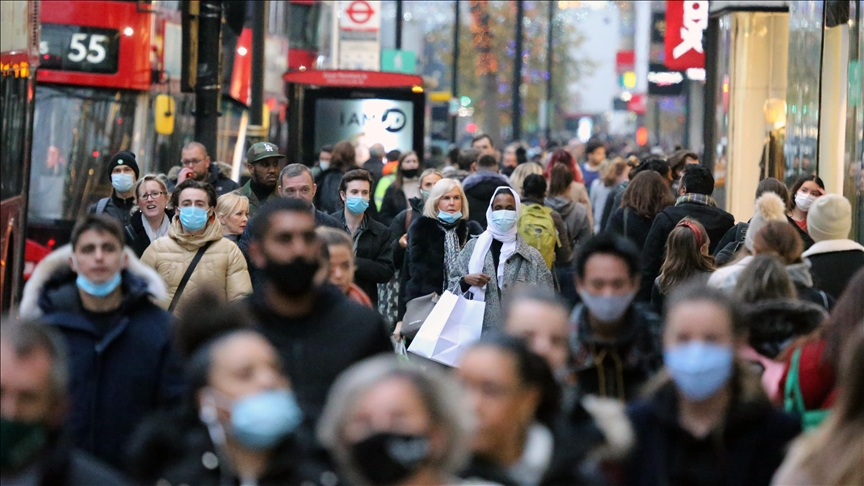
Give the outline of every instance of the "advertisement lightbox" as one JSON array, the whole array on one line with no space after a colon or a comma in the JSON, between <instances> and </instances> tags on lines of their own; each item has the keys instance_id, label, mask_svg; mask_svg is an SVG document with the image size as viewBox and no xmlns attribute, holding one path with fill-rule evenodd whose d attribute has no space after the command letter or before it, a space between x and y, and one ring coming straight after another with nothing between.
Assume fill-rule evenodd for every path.
<instances>
[{"instance_id":1,"label":"advertisement lightbox","mask_svg":"<svg viewBox=\"0 0 864 486\"><path fill-rule=\"evenodd\" d=\"M332 145L342 140L348 140L363 134L370 143L381 143L386 151L397 150L402 152L414 149L414 102L407 100L385 99L354 99L320 98L315 101L314 147L320 147L324 145Z\"/></svg>"}]
</instances>

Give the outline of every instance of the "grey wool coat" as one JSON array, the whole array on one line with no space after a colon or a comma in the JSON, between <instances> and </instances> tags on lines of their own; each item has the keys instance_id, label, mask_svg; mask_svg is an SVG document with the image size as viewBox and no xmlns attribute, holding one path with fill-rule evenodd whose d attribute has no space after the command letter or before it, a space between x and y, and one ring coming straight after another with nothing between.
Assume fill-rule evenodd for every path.
<instances>
[{"instance_id":1,"label":"grey wool coat","mask_svg":"<svg viewBox=\"0 0 864 486\"><path fill-rule=\"evenodd\" d=\"M503 327L502 298L506 298L509 292L514 288L524 285L538 285L552 290L554 285L553 278L542 256L539 251L527 244L521 236L517 235L516 249L513 255L504 263L503 296L496 277L498 271L495 267L491 250L486 254L483 267L483 273L493 277L486 286L485 300L486 304L482 329L483 334ZM459 254L459 266L462 278L469 274L469 263L477 241L477 236L468 241Z\"/></svg>"}]
</instances>

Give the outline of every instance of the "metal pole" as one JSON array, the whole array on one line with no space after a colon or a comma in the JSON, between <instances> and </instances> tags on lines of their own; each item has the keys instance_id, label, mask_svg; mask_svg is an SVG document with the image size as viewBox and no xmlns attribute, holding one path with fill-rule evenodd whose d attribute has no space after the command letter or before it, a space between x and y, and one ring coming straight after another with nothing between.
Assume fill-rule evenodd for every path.
<instances>
[{"instance_id":1,"label":"metal pole","mask_svg":"<svg viewBox=\"0 0 864 486\"><path fill-rule=\"evenodd\" d=\"M524 7L523 0L516 0L515 52L514 63L514 76L512 96L512 140L521 140L521 116L522 104L521 93L522 75L523 59L522 55L523 45L523 27Z\"/></svg>"},{"instance_id":2,"label":"metal pole","mask_svg":"<svg viewBox=\"0 0 864 486\"><path fill-rule=\"evenodd\" d=\"M197 72L195 119L195 139L204 145L209 155L216 160L219 109L221 98L221 27L223 19L222 1L201 1L199 24L199 39L203 40L198 45L199 50Z\"/></svg>"},{"instance_id":3,"label":"metal pole","mask_svg":"<svg viewBox=\"0 0 864 486\"><path fill-rule=\"evenodd\" d=\"M263 127L264 81L265 51L265 37L267 25L267 13L269 5L268 0L253 2L252 10L252 38L251 53L252 57L251 76L251 98L249 120L249 126L247 130L247 136L250 142L254 143L266 137Z\"/></svg>"},{"instance_id":4,"label":"metal pole","mask_svg":"<svg viewBox=\"0 0 864 486\"><path fill-rule=\"evenodd\" d=\"M454 0L455 19L453 29L453 58L451 72L451 87L452 97L458 97L458 63L460 52L460 5L459 0ZM458 117L451 117L450 138L450 143L456 143L458 119Z\"/></svg>"},{"instance_id":5,"label":"metal pole","mask_svg":"<svg viewBox=\"0 0 864 486\"><path fill-rule=\"evenodd\" d=\"M403 15L403 0L396 0L396 14L395 45L395 49L401 50L402 46Z\"/></svg>"},{"instance_id":6,"label":"metal pole","mask_svg":"<svg viewBox=\"0 0 864 486\"><path fill-rule=\"evenodd\" d=\"M548 76L546 90L546 108L545 112L546 120L545 138L548 146L552 131L551 123L553 118L552 115L553 105L552 101L553 95L553 53L554 17L556 5L554 1L548 1L548 18L547 41L547 70Z\"/></svg>"}]
</instances>

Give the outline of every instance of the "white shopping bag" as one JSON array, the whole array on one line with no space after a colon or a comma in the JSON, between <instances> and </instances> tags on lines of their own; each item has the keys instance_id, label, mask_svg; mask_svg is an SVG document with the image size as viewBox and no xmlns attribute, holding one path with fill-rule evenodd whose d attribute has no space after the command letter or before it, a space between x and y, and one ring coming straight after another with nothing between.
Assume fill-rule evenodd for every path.
<instances>
[{"instance_id":1,"label":"white shopping bag","mask_svg":"<svg viewBox=\"0 0 864 486\"><path fill-rule=\"evenodd\" d=\"M465 349L481 337L482 325L485 309L485 303L481 301L473 301L449 291L445 291L419 330L407 351L449 366L455 367Z\"/></svg>"}]
</instances>

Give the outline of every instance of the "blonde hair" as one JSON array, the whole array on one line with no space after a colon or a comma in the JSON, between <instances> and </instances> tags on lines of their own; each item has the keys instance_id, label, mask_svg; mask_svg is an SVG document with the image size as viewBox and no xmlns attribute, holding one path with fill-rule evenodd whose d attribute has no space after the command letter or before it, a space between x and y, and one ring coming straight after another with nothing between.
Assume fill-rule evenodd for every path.
<instances>
[{"instance_id":1,"label":"blonde hair","mask_svg":"<svg viewBox=\"0 0 864 486\"><path fill-rule=\"evenodd\" d=\"M162 174L154 174L147 174L139 178L134 187L135 203L130 213L134 213L140 209L138 204L140 187L145 183L151 181L155 182L160 185L161 189L168 200L166 207L171 207L171 202L170 193L165 182L165 176Z\"/></svg>"},{"instance_id":2,"label":"blonde hair","mask_svg":"<svg viewBox=\"0 0 864 486\"><path fill-rule=\"evenodd\" d=\"M604 160L599 167L599 174L603 184L608 187L616 183L617 178L621 176L628 167L627 161L620 157L617 157L611 160Z\"/></svg>"},{"instance_id":3,"label":"blonde hair","mask_svg":"<svg viewBox=\"0 0 864 486\"><path fill-rule=\"evenodd\" d=\"M518 165L514 170L510 177L511 186L515 189L518 194L522 194L522 189L524 181L529 175L534 174L543 175L543 168L541 165L530 162Z\"/></svg>"},{"instance_id":4,"label":"blonde hair","mask_svg":"<svg viewBox=\"0 0 864 486\"><path fill-rule=\"evenodd\" d=\"M469 208L467 199L461 183L457 180L444 178L438 181L432 189L423 209L423 215L430 218L437 219L438 215L438 204L441 198L455 188L457 188L462 200L462 219L467 220L469 216Z\"/></svg>"},{"instance_id":5,"label":"blonde hair","mask_svg":"<svg viewBox=\"0 0 864 486\"><path fill-rule=\"evenodd\" d=\"M249 201L247 197L233 193L225 193L217 199L216 210L215 208L216 214L227 217L239 210L244 210L248 211L249 207Z\"/></svg>"}]
</instances>

